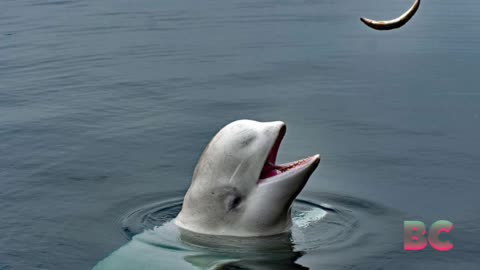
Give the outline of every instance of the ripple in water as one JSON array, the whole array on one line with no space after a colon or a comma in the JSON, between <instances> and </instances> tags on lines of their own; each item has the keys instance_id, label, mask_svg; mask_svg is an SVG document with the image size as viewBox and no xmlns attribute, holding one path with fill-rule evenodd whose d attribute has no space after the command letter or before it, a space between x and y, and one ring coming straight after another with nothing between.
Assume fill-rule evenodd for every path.
<instances>
[{"instance_id":1,"label":"ripple in water","mask_svg":"<svg viewBox=\"0 0 480 270\"><path fill-rule=\"evenodd\" d=\"M293 252L332 251L365 244L375 240L373 236L376 232L375 227L381 226L393 217L394 211L390 210L371 202L351 197L325 193L315 193L296 199L292 207L292 216L294 223L291 233L274 236L249 238L203 235L192 233L179 229L171 222L181 210L183 197L174 197L144 204L123 216L120 220L122 232L130 240L137 235L142 234L136 238L153 245L171 249L188 250L205 250L224 253L231 251L240 252L244 251L249 252L253 246L256 251L275 252ZM368 227L373 225L373 230Z\"/></svg>"},{"instance_id":2,"label":"ripple in water","mask_svg":"<svg viewBox=\"0 0 480 270\"><path fill-rule=\"evenodd\" d=\"M150 203L142 206L130 212L120 219L122 231L129 240L135 235L150 229L151 230L158 226L160 226L174 219L179 212L180 212L183 201L183 197L175 197L172 198Z\"/></svg>"},{"instance_id":3,"label":"ripple in water","mask_svg":"<svg viewBox=\"0 0 480 270\"><path fill-rule=\"evenodd\" d=\"M343 195L324 193L302 193L301 198L295 200L292 207L293 229L288 233L265 237L240 237L205 235L182 230L174 225L173 220L181 209L183 198L179 196L170 196L163 194L151 194L135 201L127 201L128 206L137 203L138 207L122 216L119 221L122 234L130 241L96 265L94 270L151 269L280 269L297 270L329 268L334 270L336 265L354 268L365 264L367 269L387 264L401 249L401 226L403 217L397 212L369 201ZM375 261L375 265L371 265L370 261Z\"/></svg>"}]
</instances>

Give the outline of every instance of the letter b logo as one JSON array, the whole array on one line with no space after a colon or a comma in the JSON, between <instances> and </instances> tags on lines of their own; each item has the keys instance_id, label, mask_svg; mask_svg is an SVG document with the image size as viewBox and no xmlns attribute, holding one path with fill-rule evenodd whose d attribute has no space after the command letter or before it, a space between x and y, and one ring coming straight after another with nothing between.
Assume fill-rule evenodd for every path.
<instances>
[{"instance_id":1,"label":"letter b logo","mask_svg":"<svg viewBox=\"0 0 480 270\"><path fill-rule=\"evenodd\" d=\"M424 223L420 221L404 221L404 250L416 251L424 249L429 243L435 249L439 251L447 251L453 249L453 244L448 241L441 241L439 237L441 233L449 233L453 229L453 225L450 221L444 220L440 220L433 223L430 228L430 232L428 234L428 242L427 239L427 231Z\"/></svg>"}]
</instances>

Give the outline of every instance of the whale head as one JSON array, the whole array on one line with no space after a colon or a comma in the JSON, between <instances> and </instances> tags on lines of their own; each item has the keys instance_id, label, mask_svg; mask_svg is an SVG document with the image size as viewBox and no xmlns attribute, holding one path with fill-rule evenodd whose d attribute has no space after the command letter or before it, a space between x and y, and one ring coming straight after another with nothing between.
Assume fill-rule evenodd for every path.
<instances>
[{"instance_id":1,"label":"whale head","mask_svg":"<svg viewBox=\"0 0 480 270\"><path fill-rule=\"evenodd\" d=\"M300 160L283 164L275 164L279 148L286 131L286 125L281 121L269 122L260 122L249 120L239 120L229 124L220 130L209 143L202 154L195 168L190 186L185 196L181 211L175 220L178 227L197 233L233 236L261 236L272 235L287 232L292 225L291 216L291 206L295 198L300 192L319 163L320 157L316 155Z\"/></svg>"}]
</instances>

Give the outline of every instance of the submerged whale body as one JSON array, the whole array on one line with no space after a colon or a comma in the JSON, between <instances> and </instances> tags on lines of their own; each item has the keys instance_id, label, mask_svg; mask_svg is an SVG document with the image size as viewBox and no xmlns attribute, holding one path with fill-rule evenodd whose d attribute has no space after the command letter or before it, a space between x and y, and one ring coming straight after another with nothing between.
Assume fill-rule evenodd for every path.
<instances>
[{"instance_id":1,"label":"submerged whale body","mask_svg":"<svg viewBox=\"0 0 480 270\"><path fill-rule=\"evenodd\" d=\"M203 270L220 269L253 269L303 270L309 269L295 262L304 253L293 250L289 233L266 237L269 239L222 236L215 236L193 233L179 228L172 221L152 230L146 231L133 237L129 242L98 263L92 270L133 270L142 269L146 270L171 269L199 269Z\"/></svg>"}]
</instances>

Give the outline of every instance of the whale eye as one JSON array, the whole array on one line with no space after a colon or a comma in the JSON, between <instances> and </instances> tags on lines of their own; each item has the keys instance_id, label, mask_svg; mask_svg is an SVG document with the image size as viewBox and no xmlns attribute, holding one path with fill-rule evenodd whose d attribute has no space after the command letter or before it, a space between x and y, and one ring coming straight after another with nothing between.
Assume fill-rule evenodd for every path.
<instances>
[{"instance_id":1,"label":"whale eye","mask_svg":"<svg viewBox=\"0 0 480 270\"><path fill-rule=\"evenodd\" d=\"M235 209L239 206L242 201L242 197L240 196L232 196L230 199L230 200L228 204L228 211L234 210Z\"/></svg>"}]
</instances>

